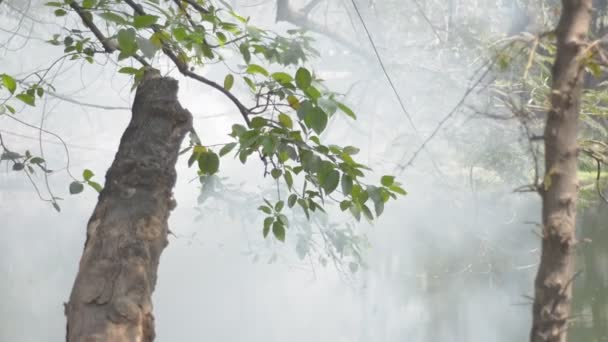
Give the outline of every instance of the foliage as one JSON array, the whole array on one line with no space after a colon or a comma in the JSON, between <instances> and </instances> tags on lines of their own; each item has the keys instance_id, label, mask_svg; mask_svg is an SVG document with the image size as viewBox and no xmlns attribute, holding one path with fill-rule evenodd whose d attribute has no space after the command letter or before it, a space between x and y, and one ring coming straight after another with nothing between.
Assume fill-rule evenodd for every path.
<instances>
[{"instance_id":1,"label":"foliage","mask_svg":"<svg viewBox=\"0 0 608 342\"><path fill-rule=\"evenodd\" d=\"M141 82L146 71L165 57L186 77L210 86L228 97L238 109L244 122L233 126L229 135L235 140L217 151L211 146L204 146L196 133L191 134L190 146L183 152L190 151L189 166L196 165L201 180L220 171L220 158L232 154L243 163L256 154L265 164L264 174L285 185L287 195L271 203L267 198L258 209L267 215L262 230L264 237L271 233L278 241L284 241L289 223L284 210L299 206L308 218L315 211L325 212L327 201L339 203L342 210L347 210L358 220L363 216L370 221L382 214L386 202L406 193L394 177L387 175L377 185L365 183L365 173L371 169L355 160L358 148L350 146L326 145L322 140L331 117L341 114L356 120L355 112L340 100L341 96L327 89L319 78L304 64L317 53L311 46L311 39L303 30L288 30L286 37L254 26L247 19L239 15L224 1L180 0L167 1L155 0L65 0L46 3L56 17L79 17L84 26L68 28L52 35L48 42L64 49L63 59L80 60L95 64L98 55L112 55L118 62L137 61L142 67L124 65L118 72L133 76L133 89ZM9 95L0 106L0 111L16 115L9 101L19 100L34 107L36 97L44 96L44 88L54 89L46 81L45 74L33 74L38 80L34 83L3 74L2 85ZM228 61L226 56L239 55L243 64L228 73L220 83L201 76L200 71L212 64ZM83 180L74 179L69 188L71 194L82 192L84 183L101 192L101 186L91 180L92 172L84 170ZM247 88L255 104L248 107L231 92L237 84Z\"/></svg>"}]
</instances>

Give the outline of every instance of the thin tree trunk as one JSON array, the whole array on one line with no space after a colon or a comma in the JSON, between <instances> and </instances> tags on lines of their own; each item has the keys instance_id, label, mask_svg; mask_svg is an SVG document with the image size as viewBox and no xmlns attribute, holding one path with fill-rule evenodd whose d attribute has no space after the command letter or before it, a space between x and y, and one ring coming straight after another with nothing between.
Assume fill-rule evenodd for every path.
<instances>
[{"instance_id":1,"label":"thin tree trunk","mask_svg":"<svg viewBox=\"0 0 608 342\"><path fill-rule=\"evenodd\" d=\"M172 191L176 178L175 166L180 146L185 136L192 126L192 115L180 106L177 97L178 85L176 80L149 73L137 90L133 105L131 122L123 134L115 160L106 175L106 183L87 227L87 236L78 272L66 310L68 342L100 341L125 342L151 342L155 336L151 296L156 283L160 255L168 243L168 217L175 204L172 198Z\"/></svg>"},{"instance_id":2,"label":"thin tree trunk","mask_svg":"<svg viewBox=\"0 0 608 342\"><path fill-rule=\"evenodd\" d=\"M553 70L553 81L551 97L551 109L548 113L544 135L545 145L545 171L544 186L541 190L543 233L541 259L535 282L535 295L533 307L533 323L530 336L531 342L566 342L570 315L576 239L575 232L575 221L577 206L578 184L577 172L578 168L577 160L578 150L577 137L583 70L581 52L586 49L586 38L591 18L592 0L562 0L562 14L556 30L557 42L557 54Z\"/></svg>"}]
</instances>

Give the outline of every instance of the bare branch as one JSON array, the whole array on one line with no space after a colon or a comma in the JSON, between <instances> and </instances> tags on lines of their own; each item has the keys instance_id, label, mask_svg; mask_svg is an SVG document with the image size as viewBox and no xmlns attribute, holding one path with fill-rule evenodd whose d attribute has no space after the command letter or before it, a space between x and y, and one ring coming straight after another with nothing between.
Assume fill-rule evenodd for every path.
<instances>
[{"instance_id":1,"label":"bare branch","mask_svg":"<svg viewBox=\"0 0 608 342\"><path fill-rule=\"evenodd\" d=\"M248 117L249 112L245 106L231 93L222 86L215 82L193 72L185 62L179 59L166 43L163 42L162 51L175 65L183 75L196 80L212 87L219 91L229 98L238 108L245 122L250 126L250 121ZM123 0L139 15L144 15L146 14L141 7L132 0ZM154 32L159 32L160 30L157 25L153 25L152 28ZM191 1L185 1L187 2L192 5Z\"/></svg>"}]
</instances>

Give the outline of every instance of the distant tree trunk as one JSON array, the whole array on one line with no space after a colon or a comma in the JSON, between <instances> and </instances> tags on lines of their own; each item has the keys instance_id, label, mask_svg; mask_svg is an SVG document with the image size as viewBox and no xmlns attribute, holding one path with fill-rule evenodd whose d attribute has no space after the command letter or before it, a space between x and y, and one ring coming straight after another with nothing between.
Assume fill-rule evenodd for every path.
<instances>
[{"instance_id":1,"label":"distant tree trunk","mask_svg":"<svg viewBox=\"0 0 608 342\"><path fill-rule=\"evenodd\" d=\"M176 80L149 73L137 90L132 109L132 119L123 135L114 161L106 175L106 183L87 227L87 236L79 268L69 301L65 306L67 319L67 342L95 341L130 342L151 342L155 336L151 296L156 283L160 255L168 243L168 217L175 204L171 194L176 178L175 166L180 146L185 136L192 126L192 115L180 106L177 97L178 85Z\"/></svg>"},{"instance_id":2,"label":"distant tree trunk","mask_svg":"<svg viewBox=\"0 0 608 342\"><path fill-rule=\"evenodd\" d=\"M533 323L530 336L531 342L566 342L569 322L574 272L574 258L576 241L575 230L575 220L577 208L578 182L577 173L578 167L577 160L578 150L577 137L583 69L581 53L586 47L586 38L591 18L592 0L562 0L562 14L556 30L557 42L557 54L553 69L553 80L551 96L551 109L548 113L544 134L545 148L545 170L544 187L540 190L542 197L542 216L543 228L541 260L535 282L535 295L533 307Z\"/></svg>"}]
</instances>

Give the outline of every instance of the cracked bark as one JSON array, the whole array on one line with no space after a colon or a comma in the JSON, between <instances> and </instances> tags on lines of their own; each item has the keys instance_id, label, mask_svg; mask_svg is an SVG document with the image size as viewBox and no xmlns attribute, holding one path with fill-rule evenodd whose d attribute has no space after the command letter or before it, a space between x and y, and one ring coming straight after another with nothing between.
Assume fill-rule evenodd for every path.
<instances>
[{"instance_id":1,"label":"cracked bark","mask_svg":"<svg viewBox=\"0 0 608 342\"><path fill-rule=\"evenodd\" d=\"M160 256L168 241L168 217L175 204L171 194L176 178L175 166L180 146L185 136L192 126L192 115L182 108L177 99L178 82L171 78L148 74L137 90L132 109L132 118L122 137L115 159L106 175L106 183L87 226L87 236L76 279L68 302L65 306L67 321L66 341L71 342L91 341L140 342L153 341L155 335L151 296L155 287Z\"/></svg>"},{"instance_id":2,"label":"cracked bark","mask_svg":"<svg viewBox=\"0 0 608 342\"><path fill-rule=\"evenodd\" d=\"M575 229L578 190L577 165L578 148L577 141L580 101L583 79L583 68L581 54L586 48L586 39L591 19L592 0L562 0L562 14L556 30L557 44L557 53L552 72L553 79L551 97L551 109L548 113L544 134L545 146L545 178L544 187L541 191L542 199L542 218L543 226L541 259L535 282L535 292L533 308L533 321L530 337L530 342L566 342L568 326L571 318L572 283L574 279L575 253L576 240Z\"/></svg>"}]
</instances>

